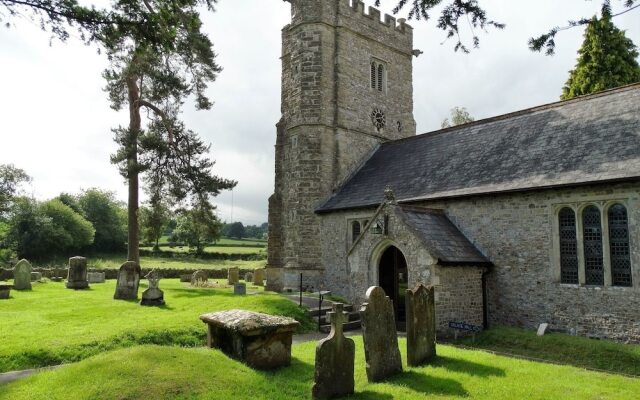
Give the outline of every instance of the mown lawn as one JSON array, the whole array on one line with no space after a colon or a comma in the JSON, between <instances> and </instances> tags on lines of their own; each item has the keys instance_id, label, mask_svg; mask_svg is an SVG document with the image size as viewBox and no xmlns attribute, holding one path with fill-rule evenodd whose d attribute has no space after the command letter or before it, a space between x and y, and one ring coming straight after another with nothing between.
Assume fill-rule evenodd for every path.
<instances>
[{"instance_id":1,"label":"mown lawn","mask_svg":"<svg viewBox=\"0 0 640 400\"><path fill-rule=\"evenodd\" d=\"M583 337L576 337L558 333L548 333L541 337L536 336L536 332L506 327L496 327L483 332L474 339L468 338L457 343L474 348L483 349L554 362L633 375L640 377L640 345L628 345L611 341L590 339ZM640 392L637 397L640 398Z\"/></svg>"},{"instance_id":2,"label":"mown lawn","mask_svg":"<svg viewBox=\"0 0 640 400\"><path fill-rule=\"evenodd\" d=\"M186 348L142 346L112 351L54 371L46 372L3 386L0 395L1 399L185 399L270 399L309 399L313 382L315 341L293 346L293 361L291 366L274 372L255 371L215 350L200 348ZM591 372L572 367L540 363L493 355L482 351L463 350L443 345L438 346L439 357L433 365L416 368L405 368L404 372L382 383L370 384L366 381L364 355L361 337L356 337L356 394L348 398L359 399L471 399L636 399L640 390L640 380L613 375ZM400 344L404 360L405 341L401 339Z\"/></svg>"},{"instance_id":3,"label":"mown lawn","mask_svg":"<svg viewBox=\"0 0 640 400\"><path fill-rule=\"evenodd\" d=\"M243 246L223 245L211 245L204 248L204 253L236 254L266 254L266 248L264 247ZM179 246L173 247L163 246L159 248L163 251L170 251L174 253L189 253L191 249L187 246ZM141 247L140 250L145 250L152 251L154 247Z\"/></svg>"},{"instance_id":4,"label":"mown lawn","mask_svg":"<svg viewBox=\"0 0 640 400\"><path fill-rule=\"evenodd\" d=\"M230 288L212 289L195 289L177 280L166 280L160 282L167 305L161 308L143 307L134 301L116 301L112 299L115 288L115 280L92 285L90 290L76 291L66 289L63 283L34 283L32 291L12 291L10 300L0 301L0 372L53 365L81 360L98 353L118 348L147 343L167 345L200 346L206 342L206 327L197 317L205 312L237 308L259 311L271 314L292 316L303 323L303 330L313 329L314 325L296 304L274 293L263 292L261 288L249 286L247 291L256 291L257 295L235 296ZM142 280L139 296L148 284Z\"/></svg>"}]
</instances>

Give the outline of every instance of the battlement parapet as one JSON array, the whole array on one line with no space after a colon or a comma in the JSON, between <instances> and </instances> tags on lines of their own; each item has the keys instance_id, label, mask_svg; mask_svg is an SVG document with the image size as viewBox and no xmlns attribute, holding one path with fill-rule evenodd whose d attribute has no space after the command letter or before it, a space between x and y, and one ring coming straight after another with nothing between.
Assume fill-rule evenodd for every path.
<instances>
[{"instance_id":1,"label":"battlement parapet","mask_svg":"<svg viewBox=\"0 0 640 400\"><path fill-rule=\"evenodd\" d=\"M372 6L368 6L368 11L365 11L365 2L358 0L341 0L355 13L357 13L366 18L372 21L376 21L392 30L403 34L408 33L412 33L413 29L411 25L407 24L404 18L397 19L393 16L388 14L384 14L383 18L380 10Z\"/></svg>"}]
</instances>

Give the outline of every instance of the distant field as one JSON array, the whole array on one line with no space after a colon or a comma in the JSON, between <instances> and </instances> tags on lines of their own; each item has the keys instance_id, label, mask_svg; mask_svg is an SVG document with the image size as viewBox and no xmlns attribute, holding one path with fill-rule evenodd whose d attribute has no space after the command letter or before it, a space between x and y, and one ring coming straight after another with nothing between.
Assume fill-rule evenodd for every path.
<instances>
[{"instance_id":1,"label":"distant field","mask_svg":"<svg viewBox=\"0 0 640 400\"><path fill-rule=\"evenodd\" d=\"M238 267L242 269L255 269L264 267L266 264L266 260L247 261L239 260L235 261L229 260L204 260L185 255L184 257L163 258L159 257L141 256L141 267L146 268L152 267L159 268L192 269L224 269L230 267ZM89 268L106 269L119 268L126 259L126 253L121 254L103 254L91 256L87 256ZM61 258L52 261L39 263L34 261L33 265L37 267L53 268L54 267L63 268L67 266L68 258Z\"/></svg>"},{"instance_id":2,"label":"distant field","mask_svg":"<svg viewBox=\"0 0 640 400\"><path fill-rule=\"evenodd\" d=\"M214 246L206 246L204 250L207 253L238 254L266 254L266 247L241 247L221 245L216 245ZM179 246L173 247L165 246L161 246L161 251L170 251L176 253L189 253L189 246ZM142 247L139 249L150 251L154 249L151 247Z\"/></svg>"},{"instance_id":3,"label":"distant field","mask_svg":"<svg viewBox=\"0 0 640 400\"><path fill-rule=\"evenodd\" d=\"M240 240L236 239L224 238L220 238L214 245L231 246L245 246L264 247L267 245L267 241L262 239L249 238ZM158 243L161 245L165 245L169 243L167 236L163 236Z\"/></svg>"}]
</instances>

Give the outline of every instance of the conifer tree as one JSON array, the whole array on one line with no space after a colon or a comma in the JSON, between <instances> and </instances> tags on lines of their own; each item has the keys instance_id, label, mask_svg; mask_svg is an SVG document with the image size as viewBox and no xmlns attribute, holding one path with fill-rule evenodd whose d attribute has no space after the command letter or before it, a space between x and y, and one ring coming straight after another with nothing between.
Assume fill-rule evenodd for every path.
<instances>
[{"instance_id":1,"label":"conifer tree","mask_svg":"<svg viewBox=\"0 0 640 400\"><path fill-rule=\"evenodd\" d=\"M209 109L212 105L205 93L208 83L214 80L221 69L216 63L211 41L201 30L201 22L197 7L203 5L212 11L215 0L117 0L112 7L119 20L138 21L135 25L115 25L104 29L101 39L111 64L104 74L111 105L116 110L127 109L129 113L129 126L113 129L119 148L111 161L118 166L129 187L128 204L128 260L139 262L139 178L142 173L152 192L166 191L176 203L189 198L202 208L213 209L209 202L209 196L215 196L222 190L234 187L236 182L211 175L213 162L206 156L210 148L192 131L187 129L179 119L180 109L187 98L194 97L197 109ZM143 109L146 113L147 124L143 124Z\"/></svg>"},{"instance_id":2,"label":"conifer tree","mask_svg":"<svg viewBox=\"0 0 640 400\"><path fill-rule=\"evenodd\" d=\"M561 99L566 100L577 96L584 95L640 81L640 66L637 60L638 52L632 41L625 36L625 32L619 29L612 23L610 16L606 11L601 18L593 17L585 30L584 41L578 52L578 59L575 68L570 71L570 75L562 91Z\"/></svg>"}]
</instances>

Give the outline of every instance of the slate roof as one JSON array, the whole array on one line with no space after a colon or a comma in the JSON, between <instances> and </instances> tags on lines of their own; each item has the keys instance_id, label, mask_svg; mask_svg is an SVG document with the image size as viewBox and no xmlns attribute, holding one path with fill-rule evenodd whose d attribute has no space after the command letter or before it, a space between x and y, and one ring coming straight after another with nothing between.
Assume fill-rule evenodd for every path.
<instances>
[{"instance_id":1,"label":"slate roof","mask_svg":"<svg viewBox=\"0 0 640 400\"><path fill-rule=\"evenodd\" d=\"M438 210L423 208L401 206L400 209L405 221L416 233L422 240L431 255L438 259L441 264L463 264L486 265L491 263L460 231L448 218L442 210Z\"/></svg>"},{"instance_id":2,"label":"slate roof","mask_svg":"<svg viewBox=\"0 0 640 400\"><path fill-rule=\"evenodd\" d=\"M320 213L333 210L374 206L382 203L384 188L392 188L398 201L402 202L566 186L609 181L640 179L640 83L624 87L470 123L408 138L383 143L347 182L316 211Z\"/></svg>"}]
</instances>

